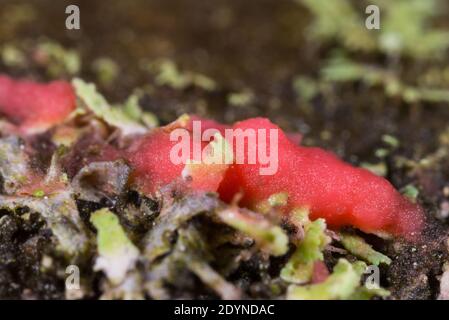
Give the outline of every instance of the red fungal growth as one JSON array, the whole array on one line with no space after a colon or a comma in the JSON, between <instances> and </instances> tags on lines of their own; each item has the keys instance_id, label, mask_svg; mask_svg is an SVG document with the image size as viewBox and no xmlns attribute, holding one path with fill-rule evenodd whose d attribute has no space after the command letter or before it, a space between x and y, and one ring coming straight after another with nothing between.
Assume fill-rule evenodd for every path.
<instances>
[{"instance_id":1,"label":"red fungal growth","mask_svg":"<svg viewBox=\"0 0 449 320\"><path fill-rule=\"evenodd\" d=\"M153 194L162 187L176 181L185 184L193 190L202 191L217 191L219 185L224 176L226 167L219 165L197 165L189 167L189 170L186 169L187 158L192 159L192 154L195 147L199 147L202 151L208 144L208 142L200 142L194 141L192 133L193 127L193 121L201 121L201 131L208 129L216 129L220 132L224 133L226 126L218 123L212 120L204 120L195 116L190 117L182 117L169 125L156 129L133 143L126 153L126 157L130 163L134 170L132 176L133 184L140 190L149 195ZM179 163L174 163L170 157L170 153L173 149L178 144L178 140L170 141L170 133L176 129L184 129L190 133L190 154L185 155L183 161Z\"/></svg>"},{"instance_id":2,"label":"red fungal growth","mask_svg":"<svg viewBox=\"0 0 449 320\"><path fill-rule=\"evenodd\" d=\"M127 158L134 170L132 175L133 182L137 188L148 195L152 194L160 188L180 178L183 166L173 164L170 160L170 150L176 143L170 141L170 133L160 129L155 130L137 141L132 145L128 152Z\"/></svg>"},{"instance_id":3,"label":"red fungal growth","mask_svg":"<svg viewBox=\"0 0 449 320\"><path fill-rule=\"evenodd\" d=\"M187 126L188 131L193 129L193 122L196 121L200 121L201 125L201 129L203 133L206 129L217 129L221 134L223 137L225 134L225 129L232 128L229 126L210 119L206 119L195 115L191 115L190 114Z\"/></svg>"},{"instance_id":4,"label":"red fungal growth","mask_svg":"<svg viewBox=\"0 0 449 320\"><path fill-rule=\"evenodd\" d=\"M185 118L151 132L135 142L127 152L127 158L134 169L133 182L138 189L148 194L152 194L161 188L174 182L184 183L194 190L203 191L217 191L223 200L231 202L237 194L242 193L241 204L250 208L254 208L275 193L288 193L288 202L284 208L286 214L292 209L298 207L306 207L310 209L312 219L324 218L329 226L337 229L344 226L352 226L369 233L384 234L404 237L410 239L421 230L424 221L422 209L399 194L388 181L364 169L354 167L340 160L333 154L322 149L299 146L267 119L257 118L236 123L232 129L276 130L278 134L277 142L278 146L277 171L271 175L261 175L261 167L267 167L257 160L254 164L245 163L228 165L199 165L186 169L185 163L173 163L170 154L179 141L170 141L170 132L180 127L192 132L192 120L202 120L198 118ZM202 122L202 130L216 127L222 134L227 127L211 121ZM260 141L250 143L246 139L243 145L245 152L249 150L256 151L260 146ZM266 132L266 152L270 154L270 134ZM201 150L210 145L206 142L199 142ZM190 137L191 144L199 143ZM236 144L234 148L234 160L236 156ZM190 179L185 179L186 170Z\"/></svg>"},{"instance_id":5,"label":"red fungal growth","mask_svg":"<svg viewBox=\"0 0 449 320\"><path fill-rule=\"evenodd\" d=\"M56 81L44 84L26 80L19 81L6 76L0 76L0 113L4 115L11 121L18 125L26 133L33 133L43 131L64 120L75 108L76 99L74 91L71 85L64 81Z\"/></svg>"},{"instance_id":6,"label":"red fungal growth","mask_svg":"<svg viewBox=\"0 0 449 320\"><path fill-rule=\"evenodd\" d=\"M261 164L234 164L228 171L218 190L222 198L226 201L230 201L239 192L243 193L242 204L251 208L271 195L285 191L289 195L286 211L295 207L309 207L312 219L325 218L328 225L332 228L339 228L345 226L352 226L366 232L380 234L384 233L411 238L421 230L423 223L423 213L420 207L410 202L398 193L388 181L364 169L354 167L340 160L333 154L318 148L312 148L294 145L278 127L266 119L256 118L236 123L233 129L278 129L278 171L273 175L260 175ZM267 137L267 149L270 142Z\"/></svg>"},{"instance_id":7,"label":"red fungal growth","mask_svg":"<svg viewBox=\"0 0 449 320\"><path fill-rule=\"evenodd\" d=\"M303 135L299 133L286 133L287 136L291 142L297 145L300 145L302 141Z\"/></svg>"}]
</instances>

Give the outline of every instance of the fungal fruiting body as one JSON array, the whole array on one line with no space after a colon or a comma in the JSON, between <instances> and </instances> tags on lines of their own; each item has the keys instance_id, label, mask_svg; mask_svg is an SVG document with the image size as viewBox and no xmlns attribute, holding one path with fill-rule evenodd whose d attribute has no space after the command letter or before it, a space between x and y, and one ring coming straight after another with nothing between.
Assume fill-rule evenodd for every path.
<instances>
[{"instance_id":1,"label":"fungal fruiting body","mask_svg":"<svg viewBox=\"0 0 449 320\"><path fill-rule=\"evenodd\" d=\"M263 118L255 118L236 123L230 128L209 120L204 122L202 129L215 128L223 135L225 129L232 129L234 136L225 135L234 155L234 163L189 166L190 180L185 182L187 163L172 163L170 156L178 142L170 139L170 134L174 128L180 128L179 121L149 133L128 152L130 162L134 168L135 181L146 193L151 193L164 186L175 181L186 183L192 190L217 192L224 201L231 202L237 194L241 195L240 204L253 209L274 194L283 193L288 194L288 201L282 209L286 214L295 208L306 207L310 210L312 219L324 218L329 226L336 229L346 226L352 226L366 232L412 238L421 231L423 223L423 212L419 205L412 203L401 195L386 179L375 175L368 170L355 167L341 160L333 154L322 149L299 146L277 126ZM259 152L258 148L266 148L265 154L269 154L273 143L277 143L276 171L272 174L260 174L267 163L261 163L257 157L254 163L235 163L235 156L239 151L235 142L237 132L244 132L248 129L252 129L256 132L263 130L274 130L278 132L276 141L269 140L269 134L264 135L265 142L258 140L253 141L242 139L244 152ZM192 148L186 158L192 158L192 150L196 146L203 151L213 147L213 142L199 142L190 136ZM192 120L202 121L200 118L191 118L181 126L192 134Z\"/></svg>"},{"instance_id":2,"label":"fungal fruiting body","mask_svg":"<svg viewBox=\"0 0 449 320\"><path fill-rule=\"evenodd\" d=\"M325 218L328 225L332 228L339 228L345 226L352 226L366 232L377 233L384 233L411 238L421 230L423 223L423 210L417 205L412 203L405 198L384 178L377 176L365 169L355 167L342 161L333 154L322 149L299 146L291 142L281 130L267 119L257 118L236 123L233 128L248 129L275 129L279 130L278 141L278 171L273 175L260 175L261 163L249 164L235 164L231 166L222 182L218 191L224 200L229 201L239 192L243 195L242 204L251 207L277 193L284 192L288 194L287 211L296 207L306 207L310 209L312 219ZM269 146L270 140L265 144Z\"/></svg>"},{"instance_id":3,"label":"fungal fruiting body","mask_svg":"<svg viewBox=\"0 0 449 320\"><path fill-rule=\"evenodd\" d=\"M0 75L0 113L6 116L10 121L19 126L20 129L27 133L32 133L41 132L61 122L75 109L76 99L74 91L71 85L64 81L55 81L45 84L27 80L15 80L9 77Z\"/></svg>"}]
</instances>

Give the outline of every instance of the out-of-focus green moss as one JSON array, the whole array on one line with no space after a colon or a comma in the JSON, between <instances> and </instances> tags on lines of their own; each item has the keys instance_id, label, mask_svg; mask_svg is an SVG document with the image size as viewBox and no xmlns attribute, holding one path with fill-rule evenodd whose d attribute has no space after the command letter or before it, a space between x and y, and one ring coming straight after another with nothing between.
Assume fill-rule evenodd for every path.
<instances>
[{"instance_id":1,"label":"out-of-focus green moss","mask_svg":"<svg viewBox=\"0 0 449 320\"><path fill-rule=\"evenodd\" d=\"M64 75L68 75L72 76L78 74L81 68L81 60L79 55L77 51L73 49L67 49L58 43L51 41L45 41L38 44L35 55L37 62L45 66L49 75L53 77L60 77Z\"/></svg>"},{"instance_id":2,"label":"out-of-focus green moss","mask_svg":"<svg viewBox=\"0 0 449 320\"><path fill-rule=\"evenodd\" d=\"M188 87L193 86L209 91L215 90L217 86L214 80L202 74L189 71L181 71L175 63L168 59L161 59L154 62L145 64L146 68L155 75L155 84L162 86L168 86L178 90L182 90Z\"/></svg>"},{"instance_id":3,"label":"out-of-focus green moss","mask_svg":"<svg viewBox=\"0 0 449 320\"><path fill-rule=\"evenodd\" d=\"M362 9L370 5L378 5L380 9L380 30L367 30L364 21L366 17L365 12L359 9L349 0L336 0L332 1L320 0L297 0L312 12L314 19L310 29L313 38L324 41L337 41L345 48L349 50L377 51L389 55L408 56L417 59L426 59L442 55L449 46L449 33L445 31L431 27L431 19L438 15L443 4L442 0L397 0L393 1L385 0L363 1Z\"/></svg>"},{"instance_id":4,"label":"out-of-focus green moss","mask_svg":"<svg viewBox=\"0 0 449 320\"><path fill-rule=\"evenodd\" d=\"M107 86L111 85L117 78L119 74L120 69L117 63L113 59L106 57L102 57L95 60L92 64L92 69L96 72L99 82L104 85Z\"/></svg>"}]
</instances>

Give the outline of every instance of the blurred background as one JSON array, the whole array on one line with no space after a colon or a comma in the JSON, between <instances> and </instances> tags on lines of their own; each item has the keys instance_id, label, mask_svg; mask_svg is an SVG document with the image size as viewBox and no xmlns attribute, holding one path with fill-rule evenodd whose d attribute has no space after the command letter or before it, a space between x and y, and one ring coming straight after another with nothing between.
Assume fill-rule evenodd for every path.
<instances>
[{"instance_id":1,"label":"blurred background","mask_svg":"<svg viewBox=\"0 0 449 320\"><path fill-rule=\"evenodd\" d=\"M404 176L404 171L437 154L430 167L439 177L430 179L431 190L439 190L448 182L446 170L441 168L449 141L448 121L449 117L449 14L447 0L392 0L362 1L340 0L216 0L212 1L162 0L55 1L51 0L0 0L0 72L15 76L46 80L79 77L96 83L100 91L112 102L124 101L131 93L139 93L141 106L154 113L162 124L169 122L185 112L191 112L229 122L253 116L267 116L288 131L299 131L305 135L304 144L328 147L347 160L367 167L401 185L419 178L415 171ZM381 13L380 30L368 30L365 26L365 9L368 4L378 4ZM81 13L81 30L67 30L65 8L71 4L79 5Z\"/></svg>"}]
</instances>

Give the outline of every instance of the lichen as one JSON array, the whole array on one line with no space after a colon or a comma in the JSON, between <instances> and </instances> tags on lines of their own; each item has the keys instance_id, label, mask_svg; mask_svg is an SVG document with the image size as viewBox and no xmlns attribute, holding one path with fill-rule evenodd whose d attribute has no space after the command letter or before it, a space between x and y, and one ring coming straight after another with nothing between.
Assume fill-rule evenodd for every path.
<instances>
[{"instance_id":1,"label":"lichen","mask_svg":"<svg viewBox=\"0 0 449 320\"><path fill-rule=\"evenodd\" d=\"M127 272L133 269L139 255L139 251L129 239L120 224L119 220L116 215L109 210L105 208L92 213L90 220L97 230L97 242L98 256L95 263L94 270L103 270L113 285L118 285L125 279Z\"/></svg>"},{"instance_id":2,"label":"lichen","mask_svg":"<svg viewBox=\"0 0 449 320\"><path fill-rule=\"evenodd\" d=\"M111 106L101 94L97 92L95 85L87 83L80 79L76 78L72 82L79 100L83 102L82 106L88 110L94 113L97 117L102 119L111 126L119 128L122 131L123 135L138 134L145 133L147 130L146 125L135 118L136 108L130 106L126 109ZM132 113L128 113L129 110L132 110Z\"/></svg>"},{"instance_id":3,"label":"lichen","mask_svg":"<svg viewBox=\"0 0 449 320\"><path fill-rule=\"evenodd\" d=\"M324 219L318 219L312 222L308 221L303 225L304 231L304 238L298 241L296 250L290 259L281 271L280 275L282 279L290 283L301 284L310 282L312 278L314 267L316 261L320 261L324 260L323 251L326 245L330 243L330 238L325 234L326 226Z\"/></svg>"}]
</instances>

